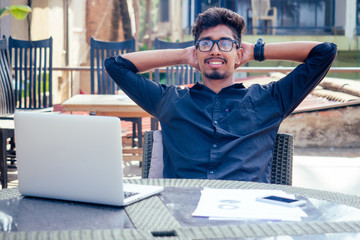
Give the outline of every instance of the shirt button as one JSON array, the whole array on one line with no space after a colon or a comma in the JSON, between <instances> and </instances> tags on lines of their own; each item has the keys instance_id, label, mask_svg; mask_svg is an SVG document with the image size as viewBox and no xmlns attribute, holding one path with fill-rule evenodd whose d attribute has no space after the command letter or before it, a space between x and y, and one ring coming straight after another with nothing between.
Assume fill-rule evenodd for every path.
<instances>
[{"instance_id":1,"label":"shirt button","mask_svg":"<svg viewBox=\"0 0 360 240\"><path fill-rule=\"evenodd\" d=\"M213 144L213 147L216 148L217 146L217 144Z\"/></svg>"},{"instance_id":2,"label":"shirt button","mask_svg":"<svg viewBox=\"0 0 360 240\"><path fill-rule=\"evenodd\" d=\"M215 120L214 123L216 126L218 123L218 121Z\"/></svg>"}]
</instances>

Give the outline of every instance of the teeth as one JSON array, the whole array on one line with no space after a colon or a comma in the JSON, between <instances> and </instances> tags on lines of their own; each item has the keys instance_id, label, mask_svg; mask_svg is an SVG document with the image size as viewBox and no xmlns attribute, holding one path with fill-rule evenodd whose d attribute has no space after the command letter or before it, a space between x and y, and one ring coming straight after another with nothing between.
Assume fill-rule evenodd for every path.
<instances>
[{"instance_id":1,"label":"teeth","mask_svg":"<svg viewBox=\"0 0 360 240\"><path fill-rule=\"evenodd\" d=\"M210 64L212 64L219 65L223 63L219 62L210 62Z\"/></svg>"}]
</instances>

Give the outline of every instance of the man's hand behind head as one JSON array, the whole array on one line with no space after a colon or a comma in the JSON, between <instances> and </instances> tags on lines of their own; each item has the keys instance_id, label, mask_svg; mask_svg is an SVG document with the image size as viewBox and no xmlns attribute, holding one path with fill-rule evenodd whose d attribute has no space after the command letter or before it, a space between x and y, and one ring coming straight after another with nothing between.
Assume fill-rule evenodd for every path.
<instances>
[{"instance_id":1,"label":"man's hand behind head","mask_svg":"<svg viewBox=\"0 0 360 240\"><path fill-rule=\"evenodd\" d=\"M254 45L250 43L246 42L242 42L241 44L241 48L243 52L242 55L241 60L240 58L240 63L236 63L235 68L235 69L247 63L248 62L253 60L254 58L253 51L254 53Z\"/></svg>"},{"instance_id":2,"label":"man's hand behind head","mask_svg":"<svg viewBox=\"0 0 360 240\"><path fill-rule=\"evenodd\" d=\"M191 47L186 48L188 58L187 60L187 64L188 64L194 68L200 71L199 64L196 59L195 57L195 53L196 49L195 46L191 46Z\"/></svg>"}]
</instances>

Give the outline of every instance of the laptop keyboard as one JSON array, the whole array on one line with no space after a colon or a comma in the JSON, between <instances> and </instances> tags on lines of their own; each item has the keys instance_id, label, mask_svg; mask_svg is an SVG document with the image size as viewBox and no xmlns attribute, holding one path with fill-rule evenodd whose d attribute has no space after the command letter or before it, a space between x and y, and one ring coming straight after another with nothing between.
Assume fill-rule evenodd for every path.
<instances>
[{"instance_id":1,"label":"laptop keyboard","mask_svg":"<svg viewBox=\"0 0 360 240\"><path fill-rule=\"evenodd\" d=\"M124 198L126 199L127 198L138 194L138 192L128 192L124 191Z\"/></svg>"}]
</instances>

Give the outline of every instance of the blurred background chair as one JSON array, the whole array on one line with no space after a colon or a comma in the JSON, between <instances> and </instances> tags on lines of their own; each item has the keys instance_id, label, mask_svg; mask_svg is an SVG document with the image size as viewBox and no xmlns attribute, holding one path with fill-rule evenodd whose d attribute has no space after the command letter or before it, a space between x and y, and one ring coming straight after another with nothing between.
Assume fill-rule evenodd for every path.
<instances>
[{"instance_id":1,"label":"blurred background chair","mask_svg":"<svg viewBox=\"0 0 360 240\"><path fill-rule=\"evenodd\" d=\"M93 36L90 41L90 56L91 78L91 94L116 94L120 89L111 78L107 73L104 64L105 59L112 56L120 55L126 53L135 51L135 38L127 41L117 42L111 42L96 40Z\"/></svg>"},{"instance_id":2,"label":"blurred background chair","mask_svg":"<svg viewBox=\"0 0 360 240\"><path fill-rule=\"evenodd\" d=\"M15 39L10 36L8 45L5 49L6 42L5 37L2 41L1 48L1 74L2 90L0 90L0 98L5 100L6 104L1 104L0 130L1 162L1 181L3 189L7 187L7 162L11 161L11 166L15 166L16 156L16 148L14 134L14 127L13 114L16 110L49 112L53 110L52 95L52 37L43 40L31 41Z\"/></svg>"},{"instance_id":3,"label":"blurred background chair","mask_svg":"<svg viewBox=\"0 0 360 240\"><path fill-rule=\"evenodd\" d=\"M107 73L104 64L105 59L109 57L135 51L135 39L119 42L109 42L97 40L92 36L90 46L90 56L91 78L91 94L117 94L120 89L119 88ZM136 147L135 140L137 138L138 142L137 146L142 148L142 118L121 118L121 120L126 121L132 122L132 147Z\"/></svg>"},{"instance_id":4,"label":"blurred background chair","mask_svg":"<svg viewBox=\"0 0 360 240\"><path fill-rule=\"evenodd\" d=\"M0 179L2 188L7 188L7 160L13 161L15 160L14 151L14 126L13 115L15 111L15 98L14 91L12 85L12 81L11 66L9 63L8 45L5 37L0 40L0 171L1 175Z\"/></svg>"},{"instance_id":5,"label":"blurred background chair","mask_svg":"<svg viewBox=\"0 0 360 240\"><path fill-rule=\"evenodd\" d=\"M15 92L16 108L19 109L52 111L53 102L52 99L52 46L53 41L51 37L47 39L32 41L15 39L10 36L9 39L9 48L10 62L14 66L13 71L15 83Z\"/></svg>"},{"instance_id":6,"label":"blurred background chair","mask_svg":"<svg viewBox=\"0 0 360 240\"><path fill-rule=\"evenodd\" d=\"M276 137L276 141L274 146L272 163L270 179L272 184L292 185L293 154L293 136L289 134L282 133L278 133ZM143 159L142 164L142 178L150 178L148 177L161 178L162 176L162 170L163 166L162 161L162 155L163 147L162 149L161 131L146 131L144 134ZM157 169L149 170L154 167ZM158 161L155 163L152 161Z\"/></svg>"},{"instance_id":7,"label":"blurred background chair","mask_svg":"<svg viewBox=\"0 0 360 240\"><path fill-rule=\"evenodd\" d=\"M270 0L251 0L252 23L253 30L253 34L256 35L259 28L259 21L263 21L265 22L267 34L270 34L270 30L272 31L272 35L275 35L277 23L277 8L275 7L270 7Z\"/></svg>"},{"instance_id":8,"label":"blurred background chair","mask_svg":"<svg viewBox=\"0 0 360 240\"><path fill-rule=\"evenodd\" d=\"M155 81L157 82L169 84L180 85L193 84L201 81L200 76L200 72L189 65L179 65L175 66L171 66L166 68L165 80L161 79L162 74L161 74L159 69L155 69ZM154 44L156 49L180 49L192 46L194 46L194 41L180 42L172 42L162 41L156 38Z\"/></svg>"},{"instance_id":9,"label":"blurred background chair","mask_svg":"<svg viewBox=\"0 0 360 240\"><path fill-rule=\"evenodd\" d=\"M166 67L165 72L164 72L159 69L155 69L155 81L159 83L178 85L184 85L193 84L201 81L200 72L189 65L175 65L177 66ZM187 47L194 46L194 41L180 42L173 42L163 41L156 38L154 42L155 49L182 49ZM159 124L157 119L152 118L151 123L151 129L158 129Z\"/></svg>"}]
</instances>

